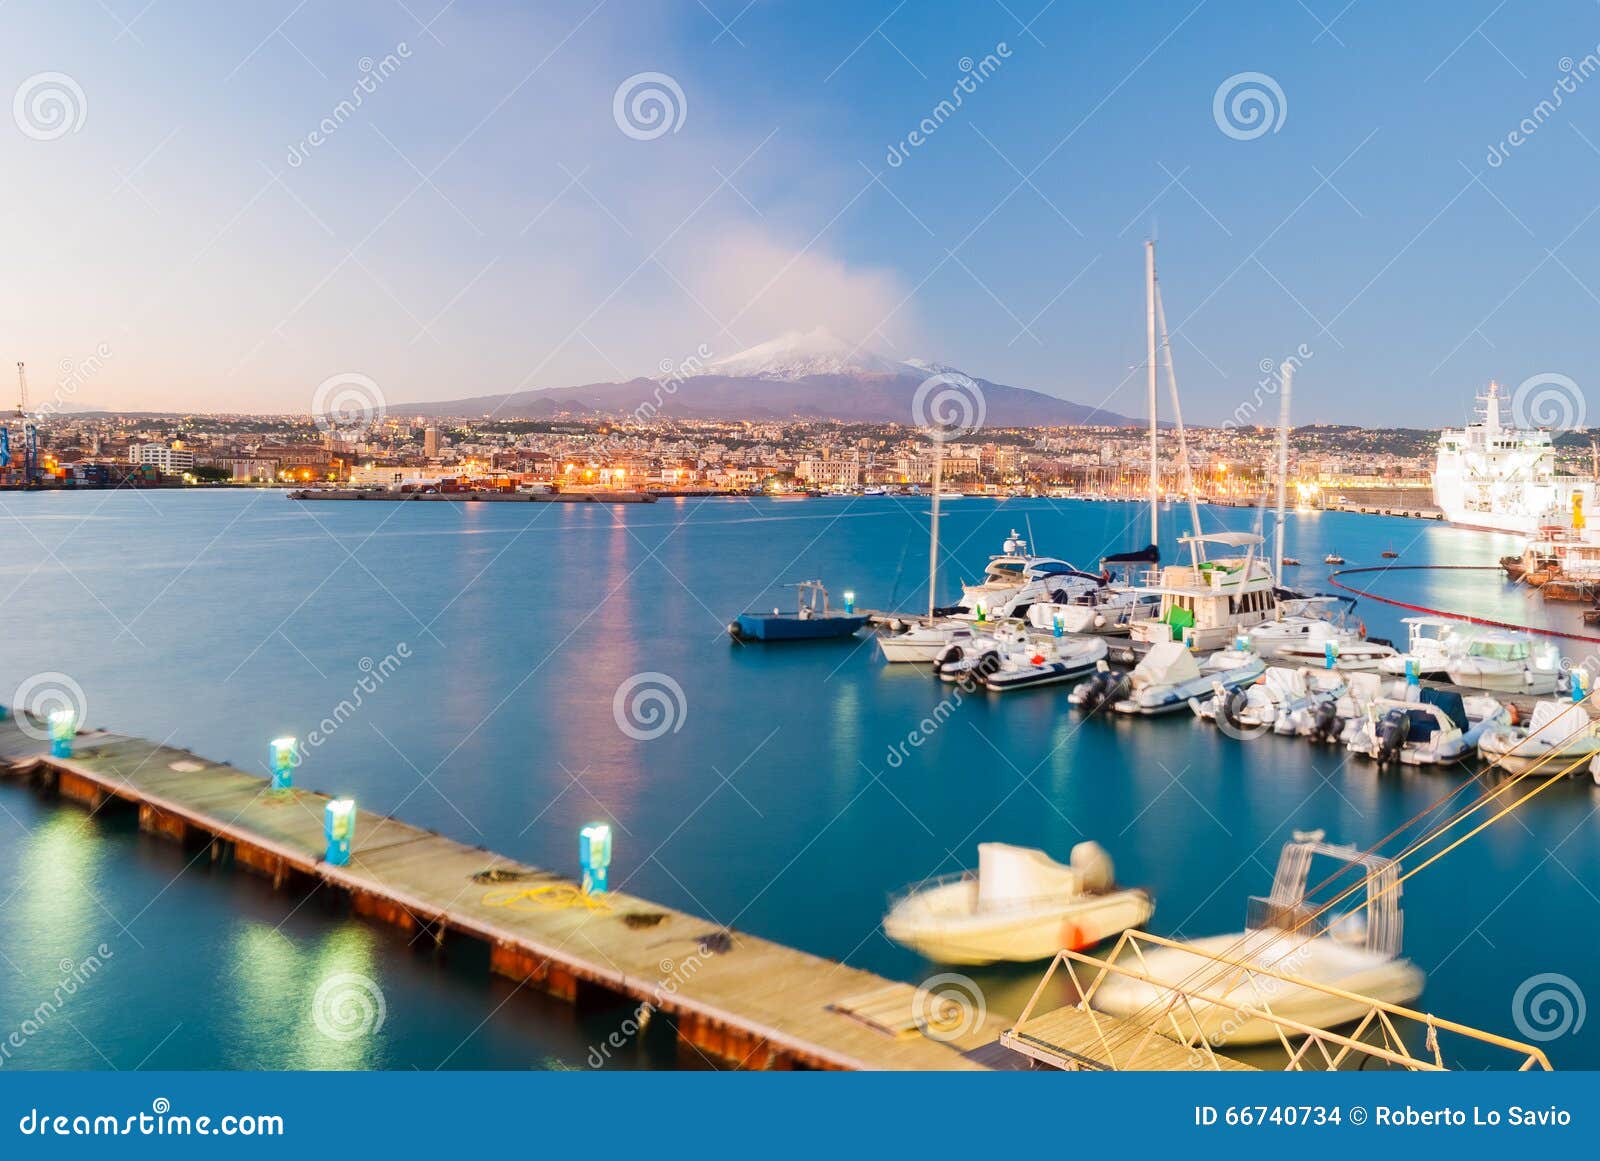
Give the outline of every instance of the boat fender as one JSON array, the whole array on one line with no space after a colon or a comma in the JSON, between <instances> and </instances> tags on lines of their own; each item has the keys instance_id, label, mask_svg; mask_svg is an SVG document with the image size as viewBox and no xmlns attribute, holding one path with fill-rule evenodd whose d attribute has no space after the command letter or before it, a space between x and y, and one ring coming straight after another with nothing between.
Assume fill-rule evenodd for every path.
<instances>
[{"instance_id":1,"label":"boat fender","mask_svg":"<svg viewBox=\"0 0 1600 1161\"><path fill-rule=\"evenodd\" d=\"M1069 921L1063 923L1060 939L1063 948L1070 951L1079 951L1091 945L1080 926Z\"/></svg>"},{"instance_id":2,"label":"boat fender","mask_svg":"<svg viewBox=\"0 0 1600 1161\"><path fill-rule=\"evenodd\" d=\"M1508 724L1512 726L1520 725L1520 709L1514 704L1510 704L1505 707L1508 715Z\"/></svg>"},{"instance_id":3,"label":"boat fender","mask_svg":"<svg viewBox=\"0 0 1600 1161\"><path fill-rule=\"evenodd\" d=\"M727 629L730 637L737 641L743 639L743 632L738 621L736 620L728 624Z\"/></svg>"}]
</instances>

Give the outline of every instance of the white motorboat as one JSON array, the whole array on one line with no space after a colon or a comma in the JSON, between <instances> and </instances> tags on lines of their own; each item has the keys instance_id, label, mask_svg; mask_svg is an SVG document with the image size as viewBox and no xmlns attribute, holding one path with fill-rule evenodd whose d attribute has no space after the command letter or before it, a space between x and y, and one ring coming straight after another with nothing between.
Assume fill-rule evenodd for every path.
<instances>
[{"instance_id":1,"label":"white motorboat","mask_svg":"<svg viewBox=\"0 0 1600 1161\"><path fill-rule=\"evenodd\" d=\"M1257 655L1242 649L1219 651L1200 661L1179 643L1170 641L1154 645L1124 680L1104 668L1074 689L1068 701L1090 711L1108 707L1122 714L1152 715L1171 712L1188 707L1189 699L1213 695L1219 686L1226 691L1253 683L1265 672L1265 664Z\"/></svg>"},{"instance_id":2,"label":"white motorboat","mask_svg":"<svg viewBox=\"0 0 1600 1161\"><path fill-rule=\"evenodd\" d=\"M1408 638L1405 652L1381 660L1378 667L1383 673L1404 677L1409 663L1419 678L1445 678L1450 656L1464 646L1465 634L1461 623L1443 617L1420 616L1404 618L1403 622L1408 627Z\"/></svg>"},{"instance_id":3,"label":"white motorboat","mask_svg":"<svg viewBox=\"0 0 1600 1161\"><path fill-rule=\"evenodd\" d=\"M1569 773L1579 763L1600 754L1600 723L1590 717L1582 703L1557 698L1538 701L1526 725L1501 724L1482 734L1478 744L1479 754L1486 760L1513 774L1535 770L1543 776L1552 777Z\"/></svg>"},{"instance_id":4,"label":"white motorboat","mask_svg":"<svg viewBox=\"0 0 1600 1161\"><path fill-rule=\"evenodd\" d=\"M1452 691L1413 688L1416 700L1379 697L1368 703L1364 716L1347 726L1346 748L1385 765L1397 762L1407 765L1428 765L1455 761L1475 752L1482 737L1495 728L1509 723L1509 713L1493 699L1475 699L1478 717L1470 717L1463 696Z\"/></svg>"},{"instance_id":5,"label":"white motorboat","mask_svg":"<svg viewBox=\"0 0 1600 1161\"><path fill-rule=\"evenodd\" d=\"M1202 1033L1214 1046L1255 1044L1278 1040L1281 1027L1271 1017L1325 1030L1366 1016L1372 999L1403 1006L1421 994L1425 976L1412 962L1401 958L1400 867L1395 860L1323 842L1321 832L1310 832L1283 847L1270 896L1251 900L1245 931L1144 951L1135 965L1143 979L1108 971L1089 999L1094 1008L1122 1018L1163 1028L1175 1020L1185 1034ZM1312 860L1320 856L1364 870L1365 891L1355 891L1333 905L1316 906L1305 897Z\"/></svg>"},{"instance_id":6,"label":"white motorboat","mask_svg":"<svg viewBox=\"0 0 1600 1161\"><path fill-rule=\"evenodd\" d=\"M1325 637L1319 641L1312 634L1299 641L1279 646L1275 657L1284 663L1349 672L1378 672L1383 662L1398 655L1394 647L1382 642L1364 640L1359 638ZM1252 644L1256 643L1252 632Z\"/></svg>"},{"instance_id":7,"label":"white motorboat","mask_svg":"<svg viewBox=\"0 0 1600 1161\"><path fill-rule=\"evenodd\" d=\"M1563 677L1559 648L1550 644L1535 644L1530 634L1498 629L1484 629L1465 640L1463 649L1454 652L1445 660L1448 679L1454 684L1492 690L1540 695L1553 693L1561 686Z\"/></svg>"},{"instance_id":8,"label":"white motorboat","mask_svg":"<svg viewBox=\"0 0 1600 1161\"><path fill-rule=\"evenodd\" d=\"M1027 542L1014 528L1003 545L1003 552L990 558L981 583L963 586L961 599L954 605L936 611L944 615L981 622L1026 615L1030 606L1037 602L1067 603L1074 597L1094 591L1104 583L1100 576L1083 572L1070 563L1056 558L1029 554Z\"/></svg>"},{"instance_id":9,"label":"white motorboat","mask_svg":"<svg viewBox=\"0 0 1600 1161\"><path fill-rule=\"evenodd\" d=\"M1150 919L1155 904L1144 890L1116 888L1111 858L1096 843L1086 842L1073 846L1069 865L1062 865L1039 850L1000 843L979 844L979 869L915 886L893 900L883 926L889 938L937 962L951 964L985 964L1001 961L1023 962L1047 958L1063 948L1082 950Z\"/></svg>"},{"instance_id":10,"label":"white motorboat","mask_svg":"<svg viewBox=\"0 0 1600 1161\"><path fill-rule=\"evenodd\" d=\"M934 661L945 647L958 640L971 638L975 633L971 622L944 619L915 623L902 632L878 636L878 645L884 660L891 663L928 663Z\"/></svg>"},{"instance_id":11,"label":"white motorboat","mask_svg":"<svg viewBox=\"0 0 1600 1161\"><path fill-rule=\"evenodd\" d=\"M985 672L999 668L1003 649L1026 648L1031 642L1021 622L1003 621L981 627L973 626L967 636L957 636L935 655L934 671L941 680L953 682L973 677L981 678Z\"/></svg>"},{"instance_id":12,"label":"white motorboat","mask_svg":"<svg viewBox=\"0 0 1600 1161\"><path fill-rule=\"evenodd\" d=\"M1054 637L1030 640L1005 646L1000 650L998 666L983 668L984 685L991 691L1001 692L1075 680L1091 674L1108 655L1108 647L1104 637Z\"/></svg>"},{"instance_id":13,"label":"white motorboat","mask_svg":"<svg viewBox=\"0 0 1600 1161\"><path fill-rule=\"evenodd\" d=\"M1027 613L1028 622L1038 629L1075 634L1118 636L1127 635L1135 622L1159 616L1161 602L1159 594L1133 587L1108 585L1077 596L1065 603L1042 602L1031 605Z\"/></svg>"},{"instance_id":14,"label":"white motorboat","mask_svg":"<svg viewBox=\"0 0 1600 1161\"><path fill-rule=\"evenodd\" d=\"M1248 634L1252 648L1267 661L1351 671L1376 669L1384 658L1395 655L1396 650L1386 642L1367 641L1364 625L1350 626L1344 613L1345 599L1323 595L1311 595L1285 600L1285 591L1280 588L1278 595L1279 611L1277 616L1250 629Z\"/></svg>"},{"instance_id":15,"label":"white motorboat","mask_svg":"<svg viewBox=\"0 0 1600 1161\"><path fill-rule=\"evenodd\" d=\"M1201 719L1220 724L1226 732L1253 735L1270 730L1279 734L1298 734L1314 725L1321 707L1335 704L1346 688L1344 677L1335 671L1270 666L1256 683L1231 689L1215 687L1211 697L1191 699L1190 707Z\"/></svg>"}]
</instances>

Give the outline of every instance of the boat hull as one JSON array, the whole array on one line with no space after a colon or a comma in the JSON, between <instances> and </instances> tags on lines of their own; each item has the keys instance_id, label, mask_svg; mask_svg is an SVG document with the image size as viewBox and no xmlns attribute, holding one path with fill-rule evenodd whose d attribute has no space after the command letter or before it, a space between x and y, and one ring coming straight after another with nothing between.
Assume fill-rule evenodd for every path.
<instances>
[{"instance_id":1,"label":"boat hull","mask_svg":"<svg viewBox=\"0 0 1600 1161\"><path fill-rule=\"evenodd\" d=\"M1326 935L1295 943L1256 932L1204 938L1182 946L1147 952L1140 963L1130 965L1158 981L1160 985L1117 975L1104 979L1093 995L1093 1008L1115 1016L1144 1021L1173 1009L1186 1034L1198 1027L1215 1047L1277 1042L1282 1026L1254 1013L1267 1006L1273 1015L1319 1029L1334 1028L1366 1016L1372 999L1404 1006L1417 998L1423 989L1424 974L1407 960L1385 958L1358 948L1346 947ZM1249 977L1208 957L1215 954L1255 962L1271 970L1355 994L1351 999L1272 977Z\"/></svg>"},{"instance_id":2,"label":"boat hull","mask_svg":"<svg viewBox=\"0 0 1600 1161\"><path fill-rule=\"evenodd\" d=\"M976 966L998 962L1031 962L1048 958L1063 949L1083 950L1148 921L1155 907L1147 893L1139 890L1123 890L1085 898L1070 905L989 915L974 913L956 921L939 923L903 921L892 912L884 921L886 935L935 963Z\"/></svg>"},{"instance_id":3,"label":"boat hull","mask_svg":"<svg viewBox=\"0 0 1600 1161\"><path fill-rule=\"evenodd\" d=\"M738 636L743 639L766 642L833 639L851 637L869 622L867 615L846 614L801 618L793 615L741 614L737 620Z\"/></svg>"}]
</instances>

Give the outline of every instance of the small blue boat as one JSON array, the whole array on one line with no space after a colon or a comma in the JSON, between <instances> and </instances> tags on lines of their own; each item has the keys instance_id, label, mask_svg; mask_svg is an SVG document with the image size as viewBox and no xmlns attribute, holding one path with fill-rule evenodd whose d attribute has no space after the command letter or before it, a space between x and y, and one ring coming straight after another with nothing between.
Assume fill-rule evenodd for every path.
<instances>
[{"instance_id":1,"label":"small blue boat","mask_svg":"<svg viewBox=\"0 0 1600 1161\"><path fill-rule=\"evenodd\" d=\"M728 626L730 635L737 640L768 641L817 640L850 637L868 623L869 616L853 612L853 594L846 593L846 612L831 610L827 590L820 581L805 581L794 586L798 591L797 611L793 613L783 613L775 608L770 614L744 613Z\"/></svg>"}]
</instances>

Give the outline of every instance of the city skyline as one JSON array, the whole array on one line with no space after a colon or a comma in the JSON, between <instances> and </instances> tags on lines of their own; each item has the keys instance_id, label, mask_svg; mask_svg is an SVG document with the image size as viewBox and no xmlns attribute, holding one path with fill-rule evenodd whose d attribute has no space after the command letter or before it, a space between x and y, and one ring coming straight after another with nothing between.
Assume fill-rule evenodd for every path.
<instances>
[{"instance_id":1,"label":"city skyline","mask_svg":"<svg viewBox=\"0 0 1600 1161\"><path fill-rule=\"evenodd\" d=\"M1585 273L1600 242L1588 189L1600 170L1589 82L1600 30L1592 5L1552 4L1532 23L1489 5L1304 9L1269 29L1216 2L1091 15L1065 5L824 8L797 22L792 5L548 6L374 4L239 17L181 7L8 5L0 61L14 101L0 155L22 179L0 192L13 277L0 295L0 354L29 363L36 395L89 362L73 402L116 410L308 413L318 384L347 373L370 377L389 405L647 377L703 348L718 359L792 331L825 327L860 349L951 364L984 378L1135 416L1143 412L1142 238L1155 233L1188 417L1219 424L1250 394L1264 364L1305 348L1295 421L1441 427L1463 421L1481 384L1558 374L1587 387L1593 359L1581 336L1597 298Z\"/></svg>"}]
</instances>

